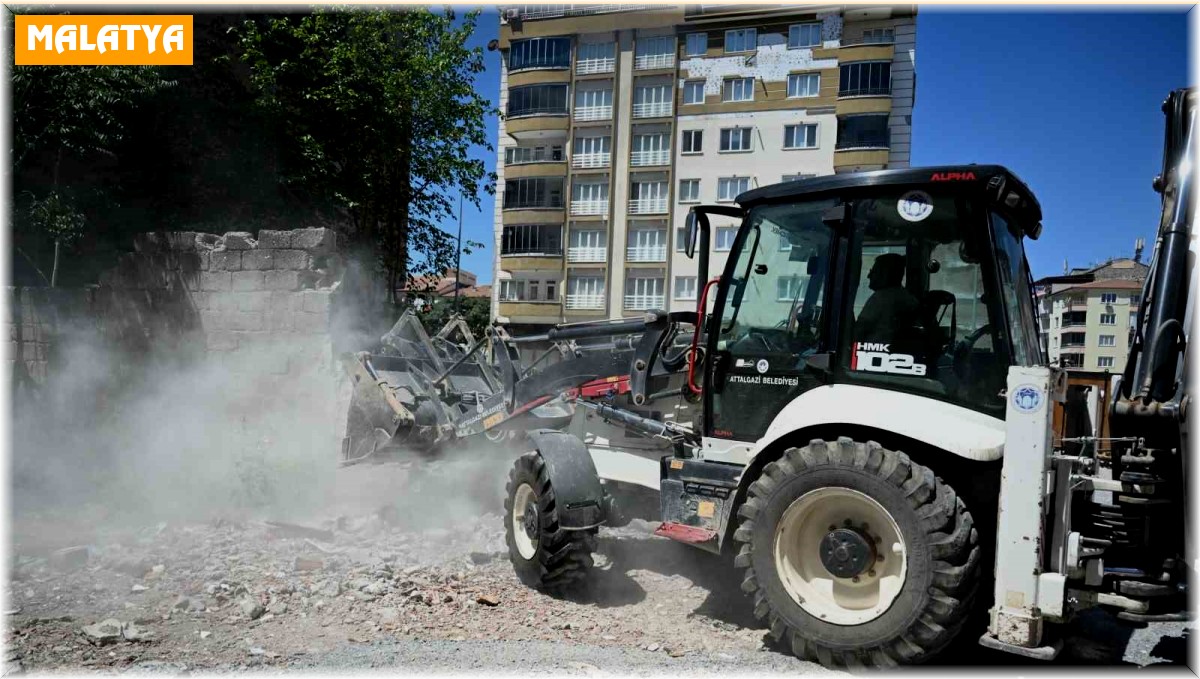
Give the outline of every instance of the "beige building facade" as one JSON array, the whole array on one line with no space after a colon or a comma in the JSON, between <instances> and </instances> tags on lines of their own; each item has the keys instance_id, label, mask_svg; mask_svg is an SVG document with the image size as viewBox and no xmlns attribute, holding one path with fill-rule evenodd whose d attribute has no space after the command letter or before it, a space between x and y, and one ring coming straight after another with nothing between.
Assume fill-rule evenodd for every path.
<instances>
[{"instance_id":1,"label":"beige building facade","mask_svg":"<svg viewBox=\"0 0 1200 679\"><path fill-rule=\"evenodd\" d=\"M634 315L648 309L692 309L701 286L694 261L683 257L679 234L691 204L731 202L742 191L788 180L831 173L909 166L915 51L914 7L710 5L651 9L628 5L511 6L501 10L501 112L497 165L495 278L492 313L519 334L557 323ZM734 224L714 223L712 273L723 267Z\"/></svg>"},{"instance_id":2,"label":"beige building facade","mask_svg":"<svg viewBox=\"0 0 1200 679\"><path fill-rule=\"evenodd\" d=\"M1118 373L1123 371L1136 324L1147 267L1135 259L1118 259L1088 270L1040 280L1036 285L1038 296L1043 345L1051 364L1073 370Z\"/></svg>"}]
</instances>

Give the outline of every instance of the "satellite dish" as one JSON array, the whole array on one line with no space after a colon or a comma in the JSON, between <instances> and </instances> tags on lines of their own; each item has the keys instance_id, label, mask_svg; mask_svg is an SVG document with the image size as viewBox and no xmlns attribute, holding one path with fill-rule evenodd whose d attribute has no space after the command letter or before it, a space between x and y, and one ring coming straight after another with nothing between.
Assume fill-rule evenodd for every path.
<instances>
[{"instance_id":1,"label":"satellite dish","mask_svg":"<svg viewBox=\"0 0 1200 679\"><path fill-rule=\"evenodd\" d=\"M486 47L488 51L495 51L498 47L499 43L497 39L493 39L488 42Z\"/></svg>"}]
</instances>

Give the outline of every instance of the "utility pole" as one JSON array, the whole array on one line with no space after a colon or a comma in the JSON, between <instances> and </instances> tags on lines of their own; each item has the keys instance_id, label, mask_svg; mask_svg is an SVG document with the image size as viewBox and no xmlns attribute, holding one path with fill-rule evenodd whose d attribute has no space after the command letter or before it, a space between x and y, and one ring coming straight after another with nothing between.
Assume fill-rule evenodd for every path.
<instances>
[{"instance_id":1,"label":"utility pole","mask_svg":"<svg viewBox=\"0 0 1200 679\"><path fill-rule=\"evenodd\" d=\"M454 313L459 314L459 284L461 265L461 258L462 246L461 242L462 236L462 223L463 195L460 191L460 201L458 217L458 232L456 246L455 281L454 298Z\"/></svg>"}]
</instances>

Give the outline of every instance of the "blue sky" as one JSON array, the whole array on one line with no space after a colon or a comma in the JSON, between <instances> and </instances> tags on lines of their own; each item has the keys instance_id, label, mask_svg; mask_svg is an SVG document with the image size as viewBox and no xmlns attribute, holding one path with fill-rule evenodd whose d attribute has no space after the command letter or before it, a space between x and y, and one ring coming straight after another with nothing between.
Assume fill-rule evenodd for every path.
<instances>
[{"instance_id":1,"label":"blue sky","mask_svg":"<svg viewBox=\"0 0 1200 679\"><path fill-rule=\"evenodd\" d=\"M1045 228L1040 241L1026 243L1035 278L1061 272L1064 258L1075 267L1132 254L1134 239L1143 237L1151 249L1160 205L1149 183L1160 168L1163 119L1159 106L1170 90L1189 84L1187 16L1183 9L1148 13L1041 12L997 13L922 7L918 15L916 105L913 117L913 166L977 162L1007 165L1031 186L1043 206ZM481 283L492 281L493 203L491 195L481 195L481 209L464 208L464 239L484 242L486 247L463 257L463 268L477 274ZM498 102L499 53L485 52L488 70L479 80L480 92ZM498 34L498 20L494 7L481 15L471 44L483 47ZM495 153L476 152L494 170ZM490 142L495 146L497 121L489 120ZM444 227L453 234L457 224L450 222Z\"/></svg>"}]
</instances>

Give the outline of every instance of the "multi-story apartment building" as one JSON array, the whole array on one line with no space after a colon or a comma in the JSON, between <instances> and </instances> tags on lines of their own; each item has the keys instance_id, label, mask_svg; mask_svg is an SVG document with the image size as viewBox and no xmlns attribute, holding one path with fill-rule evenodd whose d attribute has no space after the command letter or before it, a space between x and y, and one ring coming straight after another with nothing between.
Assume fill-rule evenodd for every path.
<instances>
[{"instance_id":1,"label":"multi-story apartment building","mask_svg":"<svg viewBox=\"0 0 1200 679\"><path fill-rule=\"evenodd\" d=\"M908 166L914 85L915 17L913 7L712 5L665 8L625 5L514 6L501 10L501 111L497 164L496 249L493 313L518 334L559 322L628 316L649 309L693 309L699 288L695 262L684 257L679 236L691 203L731 202L749 188L820 174ZM712 272L722 266L735 228L731 222L714 223Z\"/></svg>"},{"instance_id":2,"label":"multi-story apartment building","mask_svg":"<svg viewBox=\"0 0 1200 679\"><path fill-rule=\"evenodd\" d=\"M1139 309L1141 292L1148 267L1134 259L1117 259L1097 267L1039 280L1036 285L1039 301L1040 323L1046 352L1051 364L1071 369L1117 373L1123 371Z\"/></svg>"}]
</instances>

